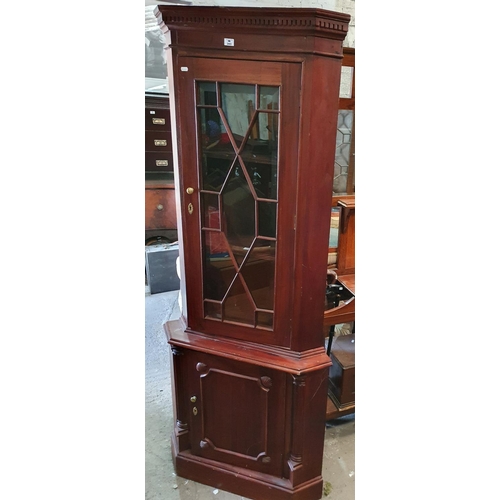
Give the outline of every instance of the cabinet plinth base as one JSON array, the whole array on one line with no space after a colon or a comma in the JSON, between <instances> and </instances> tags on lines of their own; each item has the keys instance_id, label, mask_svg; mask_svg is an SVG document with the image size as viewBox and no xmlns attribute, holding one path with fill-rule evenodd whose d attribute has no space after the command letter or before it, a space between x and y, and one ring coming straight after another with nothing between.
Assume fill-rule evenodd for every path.
<instances>
[{"instance_id":1,"label":"cabinet plinth base","mask_svg":"<svg viewBox=\"0 0 500 500\"><path fill-rule=\"evenodd\" d=\"M255 500L318 500L322 498L323 492L323 481L321 476L293 488L289 480L282 478L281 479L265 474L238 467L229 466L215 461L196 456L187 451L179 452L177 446L177 440L173 432L171 442L172 457L176 474L181 477Z\"/></svg>"}]
</instances>

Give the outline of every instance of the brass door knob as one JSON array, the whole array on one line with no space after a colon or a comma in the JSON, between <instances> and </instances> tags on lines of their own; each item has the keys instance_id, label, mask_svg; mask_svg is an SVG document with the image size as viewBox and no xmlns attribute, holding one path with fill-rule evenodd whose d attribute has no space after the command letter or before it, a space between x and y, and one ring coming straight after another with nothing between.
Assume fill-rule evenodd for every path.
<instances>
[{"instance_id":1,"label":"brass door knob","mask_svg":"<svg viewBox=\"0 0 500 500\"><path fill-rule=\"evenodd\" d=\"M191 195L192 194L194 193L194 189L192 187L188 187L186 190L187 194Z\"/></svg>"},{"instance_id":2,"label":"brass door knob","mask_svg":"<svg viewBox=\"0 0 500 500\"><path fill-rule=\"evenodd\" d=\"M164 209L163 208L163 206L164 205L161 204L157 205L157 209L160 210Z\"/></svg>"},{"instance_id":3,"label":"brass door knob","mask_svg":"<svg viewBox=\"0 0 500 500\"><path fill-rule=\"evenodd\" d=\"M196 396L192 396L190 399L191 402L194 403L198 400L197 399Z\"/></svg>"}]
</instances>

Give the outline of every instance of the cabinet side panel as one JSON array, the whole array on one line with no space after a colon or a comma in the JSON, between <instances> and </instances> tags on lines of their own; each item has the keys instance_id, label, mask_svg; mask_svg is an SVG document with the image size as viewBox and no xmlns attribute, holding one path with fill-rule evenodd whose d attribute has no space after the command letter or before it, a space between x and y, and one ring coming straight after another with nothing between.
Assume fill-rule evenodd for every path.
<instances>
[{"instance_id":1,"label":"cabinet side panel","mask_svg":"<svg viewBox=\"0 0 500 500\"><path fill-rule=\"evenodd\" d=\"M179 114L180 101L182 103L182 87L178 82L181 74L179 66L177 63L178 56L176 50L169 48L166 50L167 60L167 66L169 70L170 117L171 125L171 135L174 169L174 182L175 208L179 249L179 258L181 313L185 321L187 321L188 315L186 296L185 257L185 248L184 233L185 215L181 207L181 191L183 184L180 177L181 167L183 159L182 155L182 151L179 145L182 135L179 131L179 127L181 122ZM177 37L176 33L164 29L167 47L176 42Z\"/></svg>"},{"instance_id":2,"label":"cabinet side panel","mask_svg":"<svg viewBox=\"0 0 500 500\"><path fill-rule=\"evenodd\" d=\"M325 421L328 381L328 368L298 376L291 376L293 388L292 417L292 431L290 452L288 462L289 476L293 484L298 484L321 477L322 467L322 458L324 443Z\"/></svg>"},{"instance_id":3,"label":"cabinet side panel","mask_svg":"<svg viewBox=\"0 0 500 500\"><path fill-rule=\"evenodd\" d=\"M300 141L297 206L296 260L295 275L293 338L292 349L302 351L324 345L322 328L324 308L325 288L334 165L336 128L338 109L338 91L340 79L341 60L323 57L308 57L304 64L301 107L302 111ZM331 92L317 92L326 85L330 88ZM311 109L315 112L305 112Z\"/></svg>"}]
</instances>

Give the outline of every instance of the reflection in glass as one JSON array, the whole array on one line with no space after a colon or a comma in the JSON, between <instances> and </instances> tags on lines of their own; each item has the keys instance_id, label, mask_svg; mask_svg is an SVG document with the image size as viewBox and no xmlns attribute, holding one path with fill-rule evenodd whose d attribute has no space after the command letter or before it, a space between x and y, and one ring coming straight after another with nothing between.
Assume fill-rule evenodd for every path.
<instances>
[{"instance_id":1,"label":"reflection in glass","mask_svg":"<svg viewBox=\"0 0 500 500\"><path fill-rule=\"evenodd\" d=\"M225 83L220 84L221 100L217 108L217 85L212 82L197 82L198 123L200 140L201 196L201 214L203 238L204 309L207 318L240 323L263 329L273 329L277 222L277 213L279 118L279 88ZM256 89L258 90L260 112L255 110Z\"/></svg>"},{"instance_id":2,"label":"reflection in glass","mask_svg":"<svg viewBox=\"0 0 500 500\"><path fill-rule=\"evenodd\" d=\"M251 85L235 84L221 84L221 89L222 109L226 118L227 122L238 148L239 148L248 130L252 116L255 110L255 86ZM253 126L251 134L252 138L257 133L256 126Z\"/></svg>"},{"instance_id":3,"label":"reflection in glass","mask_svg":"<svg viewBox=\"0 0 500 500\"><path fill-rule=\"evenodd\" d=\"M276 238L276 212L277 204L270 202L258 201L258 235L267 237Z\"/></svg>"},{"instance_id":4,"label":"reflection in glass","mask_svg":"<svg viewBox=\"0 0 500 500\"><path fill-rule=\"evenodd\" d=\"M260 100L259 109L265 109L279 110L279 87L260 86Z\"/></svg>"},{"instance_id":5,"label":"reflection in glass","mask_svg":"<svg viewBox=\"0 0 500 500\"><path fill-rule=\"evenodd\" d=\"M202 227L216 229L220 230L220 226L219 203L218 205L219 196L215 194L207 193L201 193L202 212L203 216L202 219L203 223Z\"/></svg>"},{"instance_id":6,"label":"reflection in glass","mask_svg":"<svg viewBox=\"0 0 500 500\"><path fill-rule=\"evenodd\" d=\"M258 198L271 199L277 199L277 166L278 144L277 140L278 132L278 128L277 115L259 112L259 117L263 117L266 124L266 139L248 139L241 153L242 157Z\"/></svg>"},{"instance_id":7,"label":"reflection in glass","mask_svg":"<svg viewBox=\"0 0 500 500\"><path fill-rule=\"evenodd\" d=\"M334 178L333 189L334 193L345 193L347 189L347 178L349 169L351 140L353 120L353 111L349 110L339 110L338 115L335 162L334 169Z\"/></svg>"},{"instance_id":8,"label":"reflection in glass","mask_svg":"<svg viewBox=\"0 0 500 500\"><path fill-rule=\"evenodd\" d=\"M226 234L228 241L234 252L237 248L238 254L234 256L240 265L243 258L255 237L255 200L251 192L247 181L239 164L237 164L230 174L229 178L222 191L223 225L223 229Z\"/></svg>"},{"instance_id":9,"label":"reflection in glass","mask_svg":"<svg viewBox=\"0 0 500 500\"><path fill-rule=\"evenodd\" d=\"M274 314L272 312L268 312L258 311L257 314L256 312L257 316L256 322L258 327L259 326L268 329L272 329L273 325L273 318Z\"/></svg>"},{"instance_id":10,"label":"reflection in glass","mask_svg":"<svg viewBox=\"0 0 500 500\"><path fill-rule=\"evenodd\" d=\"M238 275L231 286L228 294L222 305L223 310L224 320L235 322L248 324L253 326L255 321L254 306L250 300L242 284L241 277Z\"/></svg>"},{"instance_id":11,"label":"reflection in glass","mask_svg":"<svg viewBox=\"0 0 500 500\"><path fill-rule=\"evenodd\" d=\"M222 315L221 310L221 303L219 302L212 302L205 300L204 304L205 310L205 317L209 317L213 319L221 319Z\"/></svg>"},{"instance_id":12,"label":"reflection in glass","mask_svg":"<svg viewBox=\"0 0 500 500\"><path fill-rule=\"evenodd\" d=\"M221 133L221 122L218 110L215 108L198 108L202 148L204 152L213 148L220 139Z\"/></svg>"},{"instance_id":13,"label":"reflection in glass","mask_svg":"<svg viewBox=\"0 0 500 500\"><path fill-rule=\"evenodd\" d=\"M258 309L264 309L273 310L274 306L274 287L275 257L276 243L272 241L257 239L240 271L244 279Z\"/></svg>"},{"instance_id":14,"label":"reflection in glass","mask_svg":"<svg viewBox=\"0 0 500 500\"><path fill-rule=\"evenodd\" d=\"M230 143L229 138L217 109L211 108L198 108L198 115L200 135L202 154L201 158L202 182L202 189L219 192L236 157L236 154Z\"/></svg>"},{"instance_id":15,"label":"reflection in glass","mask_svg":"<svg viewBox=\"0 0 500 500\"><path fill-rule=\"evenodd\" d=\"M202 188L203 190L219 192L236 157L233 155L229 155L225 158L215 158L210 154L205 154L202 159Z\"/></svg>"},{"instance_id":16,"label":"reflection in glass","mask_svg":"<svg viewBox=\"0 0 500 500\"><path fill-rule=\"evenodd\" d=\"M205 230L203 233L203 254L204 260L203 273L204 295L205 299L222 300L228 289L236 273L229 254L228 246L223 234L217 231L209 231Z\"/></svg>"},{"instance_id":17,"label":"reflection in glass","mask_svg":"<svg viewBox=\"0 0 500 500\"><path fill-rule=\"evenodd\" d=\"M217 101L216 86L215 82L198 82L198 96L197 105L210 105L217 106Z\"/></svg>"}]
</instances>

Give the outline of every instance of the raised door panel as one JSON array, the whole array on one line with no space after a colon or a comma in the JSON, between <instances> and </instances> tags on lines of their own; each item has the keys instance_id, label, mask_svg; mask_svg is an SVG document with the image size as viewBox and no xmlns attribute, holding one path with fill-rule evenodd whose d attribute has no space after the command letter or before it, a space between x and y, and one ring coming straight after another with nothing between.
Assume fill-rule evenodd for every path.
<instances>
[{"instance_id":1,"label":"raised door panel","mask_svg":"<svg viewBox=\"0 0 500 500\"><path fill-rule=\"evenodd\" d=\"M288 292L293 286L294 217L296 205L295 188L297 181L298 133L301 65L297 63L274 63L262 61L238 61L179 57L180 75L184 98L178 102L177 114L185 119L180 120L181 205L185 215L185 248L188 327L195 331L267 344L287 345L290 331L291 296Z\"/></svg>"},{"instance_id":2,"label":"raised door panel","mask_svg":"<svg viewBox=\"0 0 500 500\"><path fill-rule=\"evenodd\" d=\"M191 439L192 453L210 459L266 473L280 475L283 467L285 393L286 375L283 373L244 363L201 353L190 352L187 358L190 365L190 375L193 392L189 395L191 407Z\"/></svg>"}]
</instances>

